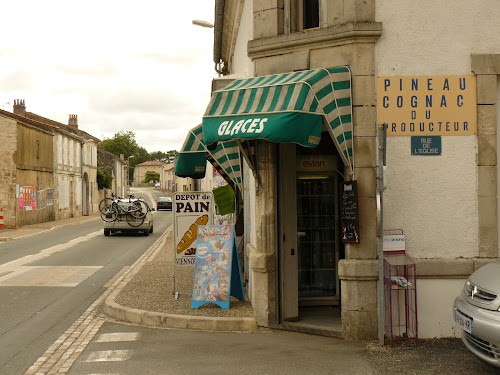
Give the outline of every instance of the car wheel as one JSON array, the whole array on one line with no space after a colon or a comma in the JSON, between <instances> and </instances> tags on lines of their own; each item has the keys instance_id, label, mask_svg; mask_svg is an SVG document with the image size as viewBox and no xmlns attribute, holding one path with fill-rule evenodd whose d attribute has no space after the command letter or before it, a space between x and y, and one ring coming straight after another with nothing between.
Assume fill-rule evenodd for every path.
<instances>
[{"instance_id":1,"label":"car wheel","mask_svg":"<svg viewBox=\"0 0 500 375\"><path fill-rule=\"evenodd\" d=\"M109 236L110 234L110 230L108 229L104 229L104 234L105 236Z\"/></svg>"},{"instance_id":2,"label":"car wheel","mask_svg":"<svg viewBox=\"0 0 500 375\"><path fill-rule=\"evenodd\" d=\"M149 232L150 234L149 230L145 230L143 233L144 236L149 236Z\"/></svg>"},{"instance_id":3,"label":"car wheel","mask_svg":"<svg viewBox=\"0 0 500 375\"><path fill-rule=\"evenodd\" d=\"M149 230L149 233L153 233L154 228L152 224Z\"/></svg>"}]
</instances>

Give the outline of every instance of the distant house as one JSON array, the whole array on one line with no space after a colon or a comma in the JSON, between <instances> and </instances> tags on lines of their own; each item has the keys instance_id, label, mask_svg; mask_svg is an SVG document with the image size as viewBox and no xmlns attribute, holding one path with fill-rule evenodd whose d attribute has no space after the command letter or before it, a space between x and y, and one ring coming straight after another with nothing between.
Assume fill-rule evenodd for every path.
<instances>
[{"instance_id":1,"label":"distant house","mask_svg":"<svg viewBox=\"0 0 500 375\"><path fill-rule=\"evenodd\" d=\"M134 169L134 176L133 180L134 182L134 186L140 186L145 179L147 172L154 172L160 174L160 185L161 183L161 178L163 174L163 170L165 169L168 164L161 161L147 161L136 165Z\"/></svg>"},{"instance_id":2,"label":"distant house","mask_svg":"<svg viewBox=\"0 0 500 375\"><path fill-rule=\"evenodd\" d=\"M175 184L176 178L174 171L175 173L175 163L169 163L164 167L163 172L163 174L160 181L161 187L162 188L172 191L174 191Z\"/></svg>"}]
</instances>

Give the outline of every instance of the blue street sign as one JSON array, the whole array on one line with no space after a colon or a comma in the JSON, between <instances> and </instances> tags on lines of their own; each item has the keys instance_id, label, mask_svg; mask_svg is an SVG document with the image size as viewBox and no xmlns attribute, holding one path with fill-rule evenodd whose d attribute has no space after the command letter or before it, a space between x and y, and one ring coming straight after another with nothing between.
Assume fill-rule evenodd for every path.
<instances>
[{"instance_id":1,"label":"blue street sign","mask_svg":"<svg viewBox=\"0 0 500 375\"><path fill-rule=\"evenodd\" d=\"M442 148L441 143L441 136L411 136L411 155L421 155L430 156L441 155Z\"/></svg>"}]
</instances>

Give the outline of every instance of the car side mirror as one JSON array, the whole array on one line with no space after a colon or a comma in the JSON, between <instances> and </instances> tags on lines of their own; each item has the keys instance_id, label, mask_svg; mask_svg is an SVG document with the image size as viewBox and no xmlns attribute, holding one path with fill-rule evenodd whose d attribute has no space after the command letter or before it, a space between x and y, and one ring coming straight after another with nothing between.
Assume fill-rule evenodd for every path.
<instances>
[{"instance_id":1,"label":"car side mirror","mask_svg":"<svg viewBox=\"0 0 500 375\"><path fill-rule=\"evenodd\" d=\"M154 208L150 208L150 209L153 213L155 210Z\"/></svg>"}]
</instances>

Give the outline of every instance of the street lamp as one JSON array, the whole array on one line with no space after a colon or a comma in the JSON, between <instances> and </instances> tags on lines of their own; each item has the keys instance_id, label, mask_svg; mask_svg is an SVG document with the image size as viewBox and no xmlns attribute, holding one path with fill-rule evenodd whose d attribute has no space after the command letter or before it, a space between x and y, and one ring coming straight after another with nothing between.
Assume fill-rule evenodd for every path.
<instances>
[{"instance_id":1,"label":"street lamp","mask_svg":"<svg viewBox=\"0 0 500 375\"><path fill-rule=\"evenodd\" d=\"M206 21L200 20L192 20L192 24L195 25L208 28L214 28L214 25Z\"/></svg>"},{"instance_id":2,"label":"street lamp","mask_svg":"<svg viewBox=\"0 0 500 375\"><path fill-rule=\"evenodd\" d=\"M130 155L132 156L127 157L127 186L131 185L130 184L130 166L129 161L130 159L135 157L135 155Z\"/></svg>"}]
</instances>

